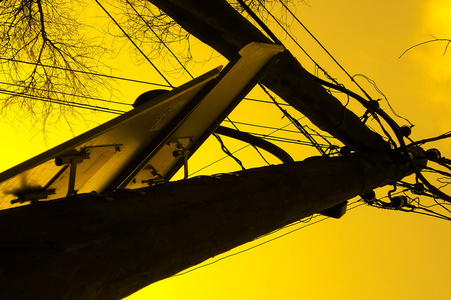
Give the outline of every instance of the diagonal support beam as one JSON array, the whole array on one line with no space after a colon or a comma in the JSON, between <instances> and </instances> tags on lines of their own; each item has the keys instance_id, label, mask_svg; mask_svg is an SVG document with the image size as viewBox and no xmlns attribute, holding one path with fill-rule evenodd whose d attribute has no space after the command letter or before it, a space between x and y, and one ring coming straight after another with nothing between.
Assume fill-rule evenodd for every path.
<instances>
[{"instance_id":1,"label":"diagonal support beam","mask_svg":"<svg viewBox=\"0 0 451 300\"><path fill-rule=\"evenodd\" d=\"M303 114L320 129L329 133L354 150L363 151L387 151L387 146L381 136L368 128L356 115L341 104L339 100L332 96L315 80L314 76L307 72L288 50L283 53L280 60L262 81L262 83ZM264 34L230 6L226 0L149 0L173 19L187 31L229 59L243 47L251 42L272 42Z\"/></svg>"}]
</instances>

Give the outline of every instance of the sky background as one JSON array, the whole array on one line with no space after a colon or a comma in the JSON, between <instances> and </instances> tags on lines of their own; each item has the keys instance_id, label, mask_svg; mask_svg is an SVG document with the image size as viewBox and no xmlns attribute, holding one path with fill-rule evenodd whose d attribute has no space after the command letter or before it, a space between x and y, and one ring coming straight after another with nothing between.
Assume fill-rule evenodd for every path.
<instances>
[{"instance_id":1,"label":"sky background","mask_svg":"<svg viewBox=\"0 0 451 300\"><path fill-rule=\"evenodd\" d=\"M300 223L238 248L206 262L207 266L155 283L126 299L449 299L451 232L450 222L421 215L381 210L357 203L339 220L315 217L308 223ZM412 139L420 139L438 135L450 130L451 53L443 55L446 44L437 42L415 48L398 58L409 47L432 38L451 38L451 1L439 0L417 1L368 1L346 0L341 1L311 0L308 5L298 3L293 10L297 16L347 70L351 74L364 74L375 81L396 111L414 124ZM32 129L26 120L16 118L11 112L0 120L0 127L4 145L1 149L0 170L5 170L47 149L114 117L108 114L83 112L84 119L78 118L71 119L73 132L63 123L55 124L43 135L40 129ZM150 65L129 58L130 51L125 47L117 47L117 53L106 63L114 65L111 74L155 82L164 83ZM248 102L243 103L231 116L234 121L264 124L279 127L288 124L273 106ZM334 77L351 89L356 90L337 67L311 39L296 22L287 15L286 20L292 33L303 47ZM227 61L195 41L192 46L194 58L199 62L188 64L193 74L197 76ZM197 170L224 156L220 150L217 141L210 139L190 161L190 170ZM119 99L130 104L141 93L152 88L144 85L116 83L113 91L105 92L105 98ZM313 65L273 23L271 28L311 73L315 72ZM230 159L224 159L194 175L208 174L238 170L237 165ZM261 166L265 163L248 147L237 154L246 167ZM317 154L308 147L286 145L286 149L298 160ZM175 85L188 81L189 77L170 71L167 78ZM436 143L444 156L450 157L451 146L449 142ZM357 76L358 81L376 98L381 96L362 78ZM86 12L87 16L96 15L99 23L106 18L95 8ZM170 70L175 62L156 60L160 68ZM237 150L244 145L226 140L231 150ZM283 12L277 6L273 12L284 17ZM358 106L350 103L349 107L359 112ZM260 93L256 90L251 96L260 97ZM382 108L388 112L388 106L383 102ZM270 163L277 163L276 159L269 157ZM387 192L376 193L382 198ZM407 124L401 119L396 119L401 124Z\"/></svg>"}]
</instances>

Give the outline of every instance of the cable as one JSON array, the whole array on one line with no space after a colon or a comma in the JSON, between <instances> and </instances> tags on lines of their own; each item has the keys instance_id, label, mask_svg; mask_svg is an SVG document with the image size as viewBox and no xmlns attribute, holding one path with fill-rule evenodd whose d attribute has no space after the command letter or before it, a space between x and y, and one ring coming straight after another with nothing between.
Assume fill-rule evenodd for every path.
<instances>
[{"instance_id":1,"label":"cable","mask_svg":"<svg viewBox=\"0 0 451 300\"><path fill-rule=\"evenodd\" d=\"M229 156L225 156L221 158L220 158L205 166L188 175L191 176L215 164L219 162L228 157ZM277 128L273 131L266 135L261 136L266 139L270 139L268 138L274 134L274 133L284 129L284 128L289 126L293 124L291 122L279 128ZM295 140L297 141L292 142L294 143L305 146L314 146L310 143L306 143L308 142L303 143L302 141ZM251 145L246 145L234 151L232 154L234 154L250 146ZM298 131L294 131L297 133L298 133Z\"/></svg>"},{"instance_id":2,"label":"cable","mask_svg":"<svg viewBox=\"0 0 451 300\"><path fill-rule=\"evenodd\" d=\"M292 124L291 122L288 124L280 128L262 125L254 124L252 124L244 122L234 121L235 124L238 124L253 127L265 129L269 129L279 131L290 133L294 133L298 134L300 132L295 130L283 129L284 128ZM316 133L311 133L310 135L314 136L318 136L327 139L336 139L335 137L331 136L322 135L316 132L312 129L306 125L303 126L306 127L315 132ZM298 121L306 117L303 117L305 116L302 117L297 119ZM228 119L223 121L228 122ZM274 105L273 101L271 103ZM263 135L266 136L268 135Z\"/></svg>"},{"instance_id":3,"label":"cable","mask_svg":"<svg viewBox=\"0 0 451 300\"><path fill-rule=\"evenodd\" d=\"M365 79L371 84L372 84L375 90L384 98L393 114L397 117L402 119L408 122L412 128L414 126L408 119L397 114L396 112L391 105L384 93L380 90L375 81L371 79L367 76L363 74L356 74L352 77L354 78L359 76L364 78Z\"/></svg>"},{"instance_id":4,"label":"cable","mask_svg":"<svg viewBox=\"0 0 451 300\"><path fill-rule=\"evenodd\" d=\"M197 266L191 269L176 274L170 277L181 276L202 268L209 266L231 257L247 252L251 250L269 243L291 234L297 231L324 221L330 219L330 217L324 217L316 221L312 222L310 220L313 218L322 216L318 214L313 215L303 219L307 219L309 220L306 224L287 232L258 244L242 250L225 256L217 259L215 261ZM297 225L301 223L306 223L301 220L290 224L269 233L261 236L253 240L256 241L264 237L275 234L281 230ZM365 203L361 203L351 208L348 208L347 211L350 211L354 209L363 205Z\"/></svg>"},{"instance_id":5,"label":"cable","mask_svg":"<svg viewBox=\"0 0 451 300\"><path fill-rule=\"evenodd\" d=\"M282 0L278 0L282 5L291 15L318 44L328 55L342 70L349 78L365 95L368 99L368 100L372 100L370 96L367 93L353 78L346 70L334 57L323 45L308 29L295 15L287 6Z\"/></svg>"},{"instance_id":6,"label":"cable","mask_svg":"<svg viewBox=\"0 0 451 300\"><path fill-rule=\"evenodd\" d=\"M323 72L325 76L335 83L339 84L332 76L328 74L328 72L317 63L309 54L297 41L288 31L279 21L266 7L260 0L258 0L259 3L274 20L291 39L298 47L298 48L302 50L307 57L313 62L315 66Z\"/></svg>"},{"instance_id":7,"label":"cable","mask_svg":"<svg viewBox=\"0 0 451 300\"><path fill-rule=\"evenodd\" d=\"M383 119L387 118L391 121L388 122L391 128L393 126L399 129L399 125L393 120L381 109L377 106L373 104L373 100L368 101L359 95L349 90L342 85L336 85L317 77L314 77L315 80L321 84L330 88L332 88L344 93L358 101L360 103L368 110L375 113L379 113L384 115ZM377 117L377 116L373 116L380 126L384 133L393 145L396 148L396 144L393 139L390 135L386 130L383 125Z\"/></svg>"},{"instance_id":8,"label":"cable","mask_svg":"<svg viewBox=\"0 0 451 300\"><path fill-rule=\"evenodd\" d=\"M79 70L75 70L61 67L42 64L39 64L44 67L57 69L61 70L90 75L109 78L112 79L126 81L143 84L153 85L161 87L170 87L172 86L161 84L155 83L133 79L116 76L109 75L98 73L90 72ZM37 63L34 63L15 59L5 58L0 57L0 60L10 61L20 63L33 65L37 65Z\"/></svg>"},{"instance_id":9,"label":"cable","mask_svg":"<svg viewBox=\"0 0 451 300\"><path fill-rule=\"evenodd\" d=\"M323 156L327 156L327 154L311 135L304 129L302 125L285 110L281 108L278 104L276 100L267 90L262 84L259 84L260 86L263 90L271 99L274 103L279 109L296 127L312 144Z\"/></svg>"},{"instance_id":10,"label":"cable","mask_svg":"<svg viewBox=\"0 0 451 300\"><path fill-rule=\"evenodd\" d=\"M248 143L254 148L263 160L264 160L267 165L271 165L266 159L256 146L256 145L253 144L245 134L241 134L241 135L247 142ZM241 132L231 119L229 117L225 118L230 122L237 132Z\"/></svg>"},{"instance_id":11,"label":"cable","mask_svg":"<svg viewBox=\"0 0 451 300\"><path fill-rule=\"evenodd\" d=\"M275 104L271 101L264 100L251 98L246 97L242 99L244 100L256 102L270 104L274 105L272 104ZM291 108L291 105L284 103L279 103L279 105L284 106L290 106Z\"/></svg>"},{"instance_id":12,"label":"cable","mask_svg":"<svg viewBox=\"0 0 451 300\"><path fill-rule=\"evenodd\" d=\"M263 138L264 140L280 142L289 143L306 146L313 146L310 142L306 142L299 140L282 137L274 136L267 136L263 134L249 132L249 134L251 134L257 137ZM330 146L330 145L321 144L317 144L321 147L326 149L331 147Z\"/></svg>"},{"instance_id":13,"label":"cable","mask_svg":"<svg viewBox=\"0 0 451 300\"><path fill-rule=\"evenodd\" d=\"M128 39L143 56L152 66L168 84L171 88L175 88L173 86L168 80L159 70L152 62L147 56L140 48L125 31L120 25L106 9L98 0L95 0L95 1L116 25Z\"/></svg>"},{"instance_id":14,"label":"cable","mask_svg":"<svg viewBox=\"0 0 451 300\"><path fill-rule=\"evenodd\" d=\"M188 74L192 79L194 79L193 75L192 75L169 47L153 29L146 21L142 16L136 9L129 1L130 0L126 0L126 2L134 11L139 17L146 25L157 38L165 47L176 60L181 66Z\"/></svg>"},{"instance_id":15,"label":"cable","mask_svg":"<svg viewBox=\"0 0 451 300\"><path fill-rule=\"evenodd\" d=\"M249 143L255 147L259 147L264 150L268 151L270 153L275 156L284 163L290 163L294 161L290 155L281 148L263 139L249 133L234 129L222 126L219 126L214 132L220 135L223 135ZM269 166L269 164L263 156L263 158Z\"/></svg>"},{"instance_id":16,"label":"cable","mask_svg":"<svg viewBox=\"0 0 451 300\"><path fill-rule=\"evenodd\" d=\"M74 102L57 100L58 99L53 99L46 97L35 96L22 94L9 91L8 90L0 89L0 94L5 94L5 95L21 97L28 98L34 100L62 105L77 108L88 109L93 111L97 111L115 114L121 114L126 112L124 111L103 107L90 105L86 104L82 104Z\"/></svg>"},{"instance_id":17,"label":"cable","mask_svg":"<svg viewBox=\"0 0 451 300\"><path fill-rule=\"evenodd\" d=\"M315 79L322 84L331 87L344 92L348 94L362 104L366 108L376 113L384 119L386 123L390 126L392 130L395 134L398 141L401 149L405 154L410 153L405 142L399 126L387 113L378 107L373 104L372 101L367 101L362 97L353 92L348 90L341 86L335 86L332 84L319 78ZM412 168L418 179L425 184L428 189L435 195L440 198L447 201L451 202L451 197L434 186L421 174L421 172L415 164L413 160L410 155L405 155L406 159L407 159L409 164Z\"/></svg>"},{"instance_id":18,"label":"cable","mask_svg":"<svg viewBox=\"0 0 451 300\"><path fill-rule=\"evenodd\" d=\"M157 38L176 60L181 67L188 73L190 77L194 79L194 77L169 47L156 33L153 29L146 21L142 16L131 3L127 0L126 1L126 2L146 25ZM222 140L217 136L215 136L218 140L219 141L224 152L236 160L239 164L244 170L244 168L240 160L239 160L231 154L225 146ZM257 152L268 165L270 165L263 155L256 146L249 142L250 146L251 144ZM233 125L238 132L240 132L240 131L236 125L227 117L226 119ZM246 5L243 1L242 5L246 6ZM245 134L243 134L243 137L245 137Z\"/></svg>"},{"instance_id":19,"label":"cable","mask_svg":"<svg viewBox=\"0 0 451 300\"><path fill-rule=\"evenodd\" d=\"M121 105L132 106L132 104L116 101L108 100L94 97L90 97L85 95L80 95L71 93L67 93L59 91L51 91L57 94L65 95L73 97L88 99L91 100L104 102L108 103ZM0 84L25 88L25 86L18 84L3 82L0 81ZM42 91L46 91L48 90L37 88L33 88L33 90Z\"/></svg>"},{"instance_id":20,"label":"cable","mask_svg":"<svg viewBox=\"0 0 451 300\"><path fill-rule=\"evenodd\" d=\"M431 138L423 139L412 143L415 145L421 145L429 142L436 141L447 138L450 138L451 136L451 131L449 131L445 133L435 137Z\"/></svg>"},{"instance_id":21,"label":"cable","mask_svg":"<svg viewBox=\"0 0 451 300\"><path fill-rule=\"evenodd\" d=\"M242 163L238 158L234 156L234 154L229 151L230 150L226 147L221 138L218 134L214 133L212 135L217 139L221 146L221 148L223 151L225 153L230 157L234 159L241 168L243 170L245 170L245 168ZM195 173L190 174L191 175Z\"/></svg>"},{"instance_id":22,"label":"cable","mask_svg":"<svg viewBox=\"0 0 451 300\"><path fill-rule=\"evenodd\" d=\"M280 45L284 45L282 43L275 35L253 11L249 7L243 0L237 0L237 1L243 8L254 20L266 33L273 41L275 43Z\"/></svg>"}]
</instances>

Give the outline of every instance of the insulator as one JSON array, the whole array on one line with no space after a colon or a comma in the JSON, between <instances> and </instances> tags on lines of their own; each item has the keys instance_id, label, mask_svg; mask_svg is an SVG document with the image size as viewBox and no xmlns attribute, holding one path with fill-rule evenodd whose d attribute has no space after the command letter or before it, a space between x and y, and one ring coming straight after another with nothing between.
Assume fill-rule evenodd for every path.
<instances>
[{"instance_id":1,"label":"insulator","mask_svg":"<svg viewBox=\"0 0 451 300\"><path fill-rule=\"evenodd\" d=\"M374 201L376 197L376 195L374 191L375 190L372 190L368 192L361 195L362 198L366 201Z\"/></svg>"},{"instance_id":2,"label":"insulator","mask_svg":"<svg viewBox=\"0 0 451 300\"><path fill-rule=\"evenodd\" d=\"M435 148L433 148L428 150L427 149L426 153L428 160L435 160L441 157L441 154L439 150Z\"/></svg>"},{"instance_id":3,"label":"insulator","mask_svg":"<svg viewBox=\"0 0 451 300\"><path fill-rule=\"evenodd\" d=\"M411 132L412 132L410 127L405 125L403 126L401 126L399 130L400 130L402 136L406 137L410 136Z\"/></svg>"},{"instance_id":4,"label":"insulator","mask_svg":"<svg viewBox=\"0 0 451 300\"><path fill-rule=\"evenodd\" d=\"M423 184L421 183L415 183L412 188L412 192L416 194L423 194L425 189Z\"/></svg>"},{"instance_id":5,"label":"insulator","mask_svg":"<svg viewBox=\"0 0 451 300\"><path fill-rule=\"evenodd\" d=\"M391 197L390 200L391 200L391 204L393 208L400 208L406 205L407 203L407 196L401 195L399 196Z\"/></svg>"}]
</instances>

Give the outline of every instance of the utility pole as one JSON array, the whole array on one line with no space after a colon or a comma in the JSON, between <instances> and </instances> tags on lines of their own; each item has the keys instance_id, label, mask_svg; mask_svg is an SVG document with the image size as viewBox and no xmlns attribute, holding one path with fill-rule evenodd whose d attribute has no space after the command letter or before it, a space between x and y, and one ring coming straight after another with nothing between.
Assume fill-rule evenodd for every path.
<instances>
[{"instance_id":1,"label":"utility pole","mask_svg":"<svg viewBox=\"0 0 451 300\"><path fill-rule=\"evenodd\" d=\"M316 213L320 213L343 203L347 200L404 177L413 172L403 158L410 156L420 169L426 165L424 150L417 148L409 149L409 153L389 149L381 136L367 128L358 117L327 92L294 58L289 52L285 51L280 60L261 82L305 115L319 128L332 134L356 152L338 157L316 157L297 162L208 177L200 177L158 185L134 191L119 190L100 195L86 194L0 211L0 295L7 299L121 299L154 282L171 276L180 271L286 225ZM226 0L150 0L188 31L229 59L250 42L269 42L268 38L230 7Z\"/></svg>"},{"instance_id":2,"label":"utility pole","mask_svg":"<svg viewBox=\"0 0 451 300\"><path fill-rule=\"evenodd\" d=\"M411 173L407 165L394 163L391 155L351 154L340 157L313 157L300 162L272 166L213 176L205 176L163 184L135 191L118 191L100 195L82 195L0 211L0 294L6 299L121 299L154 282L171 276L185 269L293 222L338 205L353 197L389 183L388 177L399 179ZM411 152L414 157L425 156L419 148ZM425 165L424 159L418 159L417 164Z\"/></svg>"}]
</instances>

